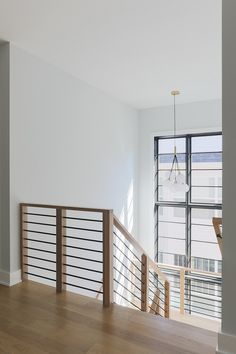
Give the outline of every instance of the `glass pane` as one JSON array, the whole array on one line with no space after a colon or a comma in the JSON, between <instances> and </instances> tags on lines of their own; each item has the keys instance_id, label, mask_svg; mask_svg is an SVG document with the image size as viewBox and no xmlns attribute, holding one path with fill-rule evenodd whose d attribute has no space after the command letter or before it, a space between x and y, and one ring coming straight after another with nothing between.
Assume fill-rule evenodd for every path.
<instances>
[{"instance_id":1,"label":"glass pane","mask_svg":"<svg viewBox=\"0 0 236 354\"><path fill-rule=\"evenodd\" d=\"M185 202L186 198L186 193L184 192L174 192L174 193L166 187L162 186L160 186L159 189L159 195L158 197L159 201L178 202Z\"/></svg>"},{"instance_id":2,"label":"glass pane","mask_svg":"<svg viewBox=\"0 0 236 354\"><path fill-rule=\"evenodd\" d=\"M211 152L222 151L222 136L220 135L214 135L212 136L207 136L197 137L193 137L191 142L192 144L192 152Z\"/></svg>"},{"instance_id":3,"label":"glass pane","mask_svg":"<svg viewBox=\"0 0 236 354\"><path fill-rule=\"evenodd\" d=\"M221 260L222 258L218 243L216 244L203 243L192 241L191 246L192 257L197 257L209 259Z\"/></svg>"},{"instance_id":4,"label":"glass pane","mask_svg":"<svg viewBox=\"0 0 236 354\"><path fill-rule=\"evenodd\" d=\"M168 253L184 255L185 253L185 240L170 239L164 238L159 238L158 243L159 251Z\"/></svg>"},{"instance_id":5,"label":"glass pane","mask_svg":"<svg viewBox=\"0 0 236 354\"><path fill-rule=\"evenodd\" d=\"M186 266L186 257L185 255L171 254L166 253L162 252L159 252L158 255L158 263L162 263L174 265L181 266ZM169 275L168 276L169 278Z\"/></svg>"},{"instance_id":6,"label":"glass pane","mask_svg":"<svg viewBox=\"0 0 236 354\"><path fill-rule=\"evenodd\" d=\"M222 188L212 187L192 187L191 190L191 201L195 203L211 203L215 204L218 203L222 203Z\"/></svg>"},{"instance_id":7,"label":"glass pane","mask_svg":"<svg viewBox=\"0 0 236 354\"><path fill-rule=\"evenodd\" d=\"M163 221L173 223L185 223L185 209L180 207L169 207L165 206L163 207L159 207L158 214L159 222Z\"/></svg>"},{"instance_id":8,"label":"glass pane","mask_svg":"<svg viewBox=\"0 0 236 354\"><path fill-rule=\"evenodd\" d=\"M222 171L211 170L207 170L195 171L193 170L191 174L192 182L192 186L222 186Z\"/></svg>"},{"instance_id":9,"label":"glass pane","mask_svg":"<svg viewBox=\"0 0 236 354\"><path fill-rule=\"evenodd\" d=\"M174 150L174 138L164 139L159 138L158 153L161 154L166 154L170 153L173 154ZM186 139L184 138L175 138L177 151L179 153L185 153L186 151Z\"/></svg>"},{"instance_id":10,"label":"glass pane","mask_svg":"<svg viewBox=\"0 0 236 354\"><path fill-rule=\"evenodd\" d=\"M169 176L169 172L165 171L159 171L158 175L159 179L159 186L162 185L163 185L163 183ZM182 172L181 170L181 173L184 177L185 179L186 173L184 169Z\"/></svg>"},{"instance_id":11,"label":"glass pane","mask_svg":"<svg viewBox=\"0 0 236 354\"><path fill-rule=\"evenodd\" d=\"M213 226L197 225L192 225L191 228L192 232L191 235L192 241L207 242L218 244L217 240Z\"/></svg>"},{"instance_id":12,"label":"glass pane","mask_svg":"<svg viewBox=\"0 0 236 354\"><path fill-rule=\"evenodd\" d=\"M204 169L208 170L212 169L217 170L222 169L222 153L200 153L202 154L198 154L192 155L191 164L191 168L194 170L204 170Z\"/></svg>"},{"instance_id":13,"label":"glass pane","mask_svg":"<svg viewBox=\"0 0 236 354\"><path fill-rule=\"evenodd\" d=\"M180 262L185 264L185 208L175 207L158 207L158 249L161 254L159 257L159 262L179 265Z\"/></svg>"},{"instance_id":14,"label":"glass pane","mask_svg":"<svg viewBox=\"0 0 236 354\"><path fill-rule=\"evenodd\" d=\"M164 171L168 171L171 169L174 156L173 154L169 154L165 155L158 155L158 169ZM178 161L180 170L185 170L186 166L185 159L186 154L177 154Z\"/></svg>"},{"instance_id":15,"label":"glass pane","mask_svg":"<svg viewBox=\"0 0 236 354\"><path fill-rule=\"evenodd\" d=\"M158 228L158 233L159 237L163 237L176 238L185 239L185 223L180 224L182 223L165 222L161 222L160 220Z\"/></svg>"},{"instance_id":16,"label":"glass pane","mask_svg":"<svg viewBox=\"0 0 236 354\"><path fill-rule=\"evenodd\" d=\"M192 225L197 225L199 224L212 226L212 218L215 217L220 217L222 216L222 212L221 210L203 209L199 209L195 208L197 209L192 209L191 214L191 221Z\"/></svg>"}]
</instances>

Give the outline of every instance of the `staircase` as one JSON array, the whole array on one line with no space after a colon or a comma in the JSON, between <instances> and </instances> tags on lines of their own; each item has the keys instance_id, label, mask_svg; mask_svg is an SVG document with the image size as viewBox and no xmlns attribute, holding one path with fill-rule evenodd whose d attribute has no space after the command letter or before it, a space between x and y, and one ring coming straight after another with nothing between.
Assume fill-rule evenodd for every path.
<instances>
[{"instance_id":1,"label":"staircase","mask_svg":"<svg viewBox=\"0 0 236 354\"><path fill-rule=\"evenodd\" d=\"M103 300L103 307L108 307L114 302L118 304L163 317L169 318L170 289L168 280L158 266L147 254L136 240L121 223L111 210L50 205L21 203L20 208L21 265L22 273L22 280L30 280L54 286L57 293L64 291L70 291Z\"/></svg>"}]
</instances>

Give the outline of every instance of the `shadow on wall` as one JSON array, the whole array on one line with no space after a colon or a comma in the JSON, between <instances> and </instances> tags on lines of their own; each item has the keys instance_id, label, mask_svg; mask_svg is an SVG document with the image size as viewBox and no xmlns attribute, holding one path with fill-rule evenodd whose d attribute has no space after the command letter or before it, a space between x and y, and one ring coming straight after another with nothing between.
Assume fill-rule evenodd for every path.
<instances>
[{"instance_id":1,"label":"shadow on wall","mask_svg":"<svg viewBox=\"0 0 236 354\"><path fill-rule=\"evenodd\" d=\"M121 211L120 215L116 215L118 216L120 220L131 234L133 233L134 225L134 188L133 181L132 179L128 188L127 197L126 201L125 201Z\"/></svg>"}]
</instances>

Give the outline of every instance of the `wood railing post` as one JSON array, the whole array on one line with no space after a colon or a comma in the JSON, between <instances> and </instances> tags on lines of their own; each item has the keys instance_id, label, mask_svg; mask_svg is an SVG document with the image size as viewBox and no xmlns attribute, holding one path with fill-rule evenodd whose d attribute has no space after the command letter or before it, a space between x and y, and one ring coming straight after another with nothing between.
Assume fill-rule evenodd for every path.
<instances>
[{"instance_id":1,"label":"wood railing post","mask_svg":"<svg viewBox=\"0 0 236 354\"><path fill-rule=\"evenodd\" d=\"M113 304L113 247L113 210L104 210L103 213L103 306L108 308L112 302Z\"/></svg>"},{"instance_id":2,"label":"wood railing post","mask_svg":"<svg viewBox=\"0 0 236 354\"><path fill-rule=\"evenodd\" d=\"M148 299L149 277L149 268L148 259L146 255L144 254L142 254L141 261L142 261L141 272L141 310L145 312L149 311L148 310Z\"/></svg>"},{"instance_id":3,"label":"wood railing post","mask_svg":"<svg viewBox=\"0 0 236 354\"><path fill-rule=\"evenodd\" d=\"M56 211L56 292L58 293L62 292L62 245L63 229L62 210L61 208L57 208Z\"/></svg>"},{"instance_id":4,"label":"wood railing post","mask_svg":"<svg viewBox=\"0 0 236 354\"><path fill-rule=\"evenodd\" d=\"M169 318L170 316L170 289L169 282L167 281L165 281L165 304L164 308L165 312L165 318Z\"/></svg>"},{"instance_id":5,"label":"wood railing post","mask_svg":"<svg viewBox=\"0 0 236 354\"><path fill-rule=\"evenodd\" d=\"M25 231L27 228L25 221L27 221L27 214L26 214L28 209L26 206L20 205L20 233L21 253L21 277L22 281L28 279L27 270L28 272L28 266L26 265L26 261L28 264L28 259L24 260L26 259L24 257L28 255L28 249L25 247L28 247L27 235L27 231Z\"/></svg>"},{"instance_id":6,"label":"wood railing post","mask_svg":"<svg viewBox=\"0 0 236 354\"><path fill-rule=\"evenodd\" d=\"M67 211L66 209L62 209L62 238L61 236L62 242L62 247L61 252L62 258L61 262L63 263L61 265L62 273L61 277L62 281L62 290L66 290L66 284L65 284L67 280L66 269L66 265L65 267L67 257L65 255L67 252L66 243L67 245L67 238L63 236L67 236L67 230L66 225L67 227L67 221L66 217L67 215Z\"/></svg>"},{"instance_id":7,"label":"wood railing post","mask_svg":"<svg viewBox=\"0 0 236 354\"><path fill-rule=\"evenodd\" d=\"M185 312L184 306L185 302L185 269L180 269L180 314L184 314Z\"/></svg>"}]
</instances>

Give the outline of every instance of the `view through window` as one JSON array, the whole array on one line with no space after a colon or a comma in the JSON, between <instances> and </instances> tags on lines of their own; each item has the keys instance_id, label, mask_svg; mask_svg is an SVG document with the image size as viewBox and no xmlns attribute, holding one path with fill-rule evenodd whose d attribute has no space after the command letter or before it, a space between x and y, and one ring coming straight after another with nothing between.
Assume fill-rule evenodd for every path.
<instances>
[{"instance_id":1,"label":"view through window","mask_svg":"<svg viewBox=\"0 0 236 354\"><path fill-rule=\"evenodd\" d=\"M174 143L174 137L155 137L155 189L156 201L155 206L156 228L156 258L157 262L196 269L208 272L221 273L221 254L212 224L212 217L221 217L222 209L222 133L205 134L178 136L176 140L177 154L181 171L185 177L190 189L188 193L178 192L174 193L163 185L163 181L168 178L168 174L173 159ZM186 289L185 310L189 312L196 312L200 314L221 318L221 283L218 278L210 277L194 277L192 273L187 278L185 285ZM173 307L178 307L179 298L178 294L179 280L178 276L173 271L168 273L172 281L172 295L171 299ZM176 286L176 295L174 289Z\"/></svg>"}]
</instances>

